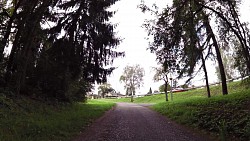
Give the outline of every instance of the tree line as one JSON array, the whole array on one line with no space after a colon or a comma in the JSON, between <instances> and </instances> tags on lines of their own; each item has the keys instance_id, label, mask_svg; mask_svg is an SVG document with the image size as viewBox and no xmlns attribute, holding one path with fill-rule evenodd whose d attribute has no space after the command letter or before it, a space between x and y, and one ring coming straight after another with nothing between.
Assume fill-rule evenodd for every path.
<instances>
[{"instance_id":1,"label":"tree line","mask_svg":"<svg viewBox=\"0 0 250 141\"><path fill-rule=\"evenodd\" d=\"M207 69L206 64L207 60L212 59L216 60L218 64L218 70L220 74L220 78L222 86L222 91L223 95L228 94L226 79L226 72L221 53L222 51L233 50L234 61L234 65L243 77L249 75L250 69L250 56L249 52L250 42L248 24L240 20L240 12L239 8L241 1L235 0L222 1L220 0L199 0L201 1L193 0L173 0L171 4L164 8L160 13L158 9L150 8L143 2L139 6L143 12L149 11L157 17L156 20L145 21L144 27L147 29L149 35L154 37L149 47L149 49L156 54L158 62L163 66L163 70L168 73L171 72L175 72L178 74L178 78L188 77L187 83L197 74L194 70L203 70L207 88L208 97L210 97L210 91L208 81Z\"/></svg>"},{"instance_id":2,"label":"tree line","mask_svg":"<svg viewBox=\"0 0 250 141\"><path fill-rule=\"evenodd\" d=\"M107 75L111 73L114 68L107 68L105 67L113 62L113 59L124 55L124 53L115 50L120 42L120 38L116 36L114 31L115 26L108 21L113 16L113 12L107 9L118 0L106 0L104 1L96 0L9 0L1 1L0 8L0 79L1 93L11 94L15 96L24 95L40 98L51 99L56 99L60 101L78 101L84 99L86 93L92 89L95 82L99 83L106 82Z\"/></svg>"}]
</instances>

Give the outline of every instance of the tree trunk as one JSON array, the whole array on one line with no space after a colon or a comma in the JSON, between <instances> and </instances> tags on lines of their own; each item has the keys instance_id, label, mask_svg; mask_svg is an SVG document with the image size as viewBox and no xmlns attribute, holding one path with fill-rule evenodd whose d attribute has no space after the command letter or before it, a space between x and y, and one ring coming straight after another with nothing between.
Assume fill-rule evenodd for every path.
<instances>
[{"instance_id":1,"label":"tree trunk","mask_svg":"<svg viewBox=\"0 0 250 141\"><path fill-rule=\"evenodd\" d=\"M11 33L11 30L14 19L15 18L17 13L16 14L18 7L19 9L20 3L20 2L21 1L17 2L17 6L16 4L13 12L13 15L11 16L7 25L6 32L3 39L0 41L0 64L3 60L4 56L4 50L7 44L7 42Z\"/></svg>"},{"instance_id":2,"label":"tree trunk","mask_svg":"<svg viewBox=\"0 0 250 141\"><path fill-rule=\"evenodd\" d=\"M217 42L216 38L212 29L209 22L208 16L204 13L203 15L204 23L206 27L208 35L209 36L211 36L216 53L218 64L221 76L222 90L223 95L227 95L228 93L227 85L226 81L226 77L223 64L220 51L219 46Z\"/></svg>"},{"instance_id":3,"label":"tree trunk","mask_svg":"<svg viewBox=\"0 0 250 141\"><path fill-rule=\"evenodd\" d=\"M134 100L133 96L135 93L134 89L132 90L131 91L131 102L135 101Z\"/></svg>"},{"instance_id":4,"label":"tree trunk","mask_svg":"<svg viewBox=\"0 0 250 141\"><path fill-rule=\"evenodd\" d=\"M18 56L16 56L18 52L18 44L20 39L21 33L23 30L23 25L22 22L20 26L18 26L18 30L15 36L15 40L14 40L12 48L7 62L5 77L6 86L10 84L9 83L12 78L12 72L13 74L15 70L14 69L14 60L15 60L14 58Z\"/></svg>"},{"instance_id":5,"label":"tree trunk","mask_svg":"<svg viewBox=\"0 0 250 141\"><path fill-rule=\"evenodd\" d=\"M166 101L168 101L168 91L167 93L168 84L166 80L165 82L165 86L164 90L166 98Z\"/></svg>"},{"instance_id":6,"label":"tree trunk","mask_svg":"<svg viewBox=\"0 0 250 141\"><path fill-rule=\"evenodd\" d=\"M209 85L207 71L205 61L203 54L201 52L201 58L202 56L201 60L202 58L202 64L205 76L206 85L208 98L210 98L211 97Z\"/></svg>"},{"instance_id":7,"label":"tree trunk","mask_svg":"<svg viewBox=\"0 0 250 141\"><path fill-rule=\"evenodd\" d=\"M30 63L29 61L32 53L32 49L34 46L34 40L36 36L37 32L38 25L39 25L43 14L47 7L49 3L49 1L45 1L41 6L38 11L36 11L34 10L35 6L37 6L38 1L35 1L34 5L31 5L32 8L31 9L28 15L26 15L27 17L26 23L25 24L30 26L24 27L26 28L30 28L29 31L29 32L26 37L20 37L22 38L26 38L25 42L24 43L23 42L24 46L23 50L21 50L21 54L19 62L17 66L17 73L15 85L15 90L17 95L20 94L20 91L23 86L24 86L25 82L26 73L28 64ZM32 21L27 20L35 13L36 13L37 17ZM28 31L27 29L23 31ZM37 10L39 8L35 9Z\"/></svg>"}]
</instances>

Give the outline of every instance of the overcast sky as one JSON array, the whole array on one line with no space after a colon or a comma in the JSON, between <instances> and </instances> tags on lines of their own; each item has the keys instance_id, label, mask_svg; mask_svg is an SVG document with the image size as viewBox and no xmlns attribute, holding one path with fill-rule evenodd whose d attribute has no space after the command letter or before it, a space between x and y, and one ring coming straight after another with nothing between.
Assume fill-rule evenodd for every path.
<instances>
[{"instance_id":1,"label":"overcast sky","mask_svg":"<svg viewBox=\"0 0 250 141\"><path fill-rule=\"evenodd\" d=\"M151 67L157 67L156 55L149 52L151 51L147 50L148 46L147 33L143 27L142 29L142 25L145 19L154 18L148 14L143 13L136 7L140 4L141 0L121 0L111 7L111 9L118 11L110 21L118 25L116 29L117 35L123 39L122 43L119 46L119 50L125 51L126 57L122 58L115 59L113 66L118 67L111 75L108 79L108 83L110 83L115 90L125 94L124 85L119 82L119 79L122 74L124 67L128 65L133 65L138 64L143 67L145 71L144 84L142 88L135 93L140 94L144 94L148 92L150 87L154 90L158 90L159 86L164 82L157 82L157 83L152 80L154 73ZM250 0L243 0L244 2L241 9L242 19L249 22L249 17L250 9L249 4L250 6ZM155 3L160 7L164 7L170 0L146 0L147 4L151 5ZM209 63L210 67L209 74L210 78L210 82L216 81L216 76L213 67L210 66L214 63ZM194 81L194 83L202 85L202 81L198 83ZM195 78L197 82L200 78ZM95 93L98 91L96 89Z\"/></svg>"}]
</instances>

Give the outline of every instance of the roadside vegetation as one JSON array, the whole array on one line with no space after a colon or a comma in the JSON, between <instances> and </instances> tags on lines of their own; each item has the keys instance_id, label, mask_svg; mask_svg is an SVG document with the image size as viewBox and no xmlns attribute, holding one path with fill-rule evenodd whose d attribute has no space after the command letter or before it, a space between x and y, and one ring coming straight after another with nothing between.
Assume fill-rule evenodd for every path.
<instances>
[{"instance_id":1,"label":"roadside vegetation","mask_svg":"<svg viewBox=\"0 0 250 141\"><path fill-rule=\"evenodd\" d=\"M72 104L51 102L46 103L33 100L29 98L20 98L12 99L1 95L0 98L0 141L45 141L56 140L67 141L75 137L88 126L92 122L97 118L104 114L104 112L110 109L115 103L110 103L98 101L90 101L86 103L81 102Z\"/></svg>"},{"instance_id":2,"label":"roadside vegetation","mask_svg":"<svg viewBox=\"0 0 250 141\"><path fill-rule=\"evenodd\" d=\"M196 89L184 92L178 93L174 93L174 100L166 102L165 99L165 94L161 94L155 95L136 98L135 97L134 102L141 103L157 103L151 108L158 112L177 122L178 123L190 126L196 129L202 130L216 136L221 140L250 140L250 89L249 82L250 84L250 79L242 81L236 82L232 82L228 84L229 95L221 95L221 86L211 86L211 98L207 98L206 92L205 88L200 89ZM129 98L123 98L116 101L123 102L129 102ZM115 101L113 100L107 100L110 101Z\"/></svg>"}]
</instances>

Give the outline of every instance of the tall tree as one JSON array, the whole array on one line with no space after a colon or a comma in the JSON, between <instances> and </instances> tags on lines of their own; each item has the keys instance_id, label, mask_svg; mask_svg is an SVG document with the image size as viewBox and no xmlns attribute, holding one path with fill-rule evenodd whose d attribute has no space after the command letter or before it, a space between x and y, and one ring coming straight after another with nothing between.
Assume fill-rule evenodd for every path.
<instances>
[{"instance_id":1,"label":"tall tree","mask_svg":"<svg viewBox=\"0 0 250 141\"><path fill-rule=\"evenodd\" d=\"M5 20L4 25L4 29L0 28L1 36L0 55L3 56L2 51L10 44L11 50L10 55L5 56L6 62L6 66L0 70L5 72L6 87L9 87L14 90L16 94L26 94L30 92L27 88L43 93L45 97L52 97L64 100L69 100L71 96L74 97L74 93L79 93L83 88L87 91L91 90L93 82L101 83L107 80L107 75L111 73L113 69L104 67L112 63L114 58L125 55L124 53L115 51L115 49L120 42L119 38L115 36L114 30L115 26L110 23L109 19L113 16L114 12L107 9L118 0L109 0L105 1L93 0L76 0L72 1L68 0L37 0L33 1L21 0L17 1L13 0L12 3L11 12L7 12L8 16L3 19L0 15L0 20Z\"/></svg>"},{"instance_id":2,"label":"tall tree","mask_svg":"<svg viewBox=\"0 0 250 141\"><path fill-rule=\"evenodd\" d=\"M195 2L197 1L191 0L186 1L174 0L171 7L165 8L163 12L157 15L158 17L157 21L152 24L154 25L146 25L149 32L154 36L154 40L150 48L154 52L155 52L159 61L165 60L164 65L165 65L174 60L175 63L173 64L179 72L179 78L186 76L190 77L187 82L193 78L192 74L193 74L196 66L202 59L204 69L204 63L205 63L203 59L207 59L207 57L213 55L210 48L214 47L220 70L222 82L222 89L223 94L228 94L227 90L226 79L223 65L219 49L219 46L214 33L212 29L208 17L212 14L206 12L202 7ZM204 58L202 53L207 52L206 57ZM166 54L174 55L174 57L165 56ZM206 73L205 69L202 70ZM206 83L207 81L207 74L206 77Z\"/></svg>"},{"instance_id":3,"label":"tall tree","mask_svg":"<svg viewBox=\"0 0 250 141\"><path fill-rule=\"evenodd\" d=\"M129 92L131 92L131 102L133 102L133 95L135 95L135 93L136 89L140 88L143 84L144 70L144 69L137 64L138 65L130 66L126 66L124 69L123 73L120 77L120 82L123 82L124 84L125 89Z\"/></svg>"},{"instance_id":4,"label":"tall tree","mask_svg":"<svg viewBox=\"0 0 250 141\"><path fill-rule=\"evenodd\" d=\"M247 74L249 74L250 70L250 51L249 46L250 46L248 41L249 39L249 29L247 28L247 24L241 21L240 19L239 8L240 3L241 5L241 0L220 1L218 0L219 1L201 2L195 1L197 5L201 6L204 10L212 12L216 17L218 22L220 25L218 26L219 34L220 34L219 38L226 43L232 42L232 38L237 38L240 44L240 48L235 48L239 50L238 51L242 52L242 58L243 56L244 60L242 63L246 66L247 70Z\"/></svg>"}]
</instances>

